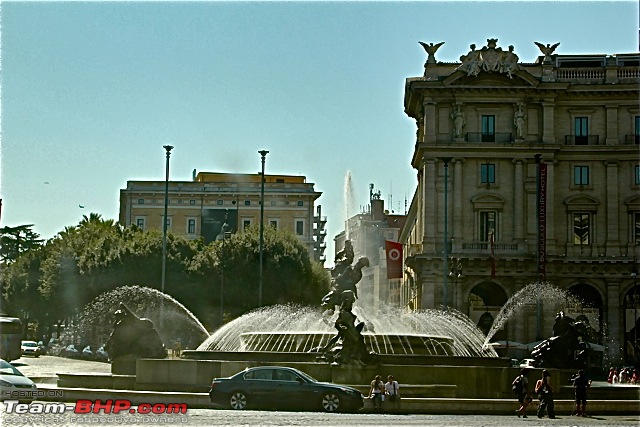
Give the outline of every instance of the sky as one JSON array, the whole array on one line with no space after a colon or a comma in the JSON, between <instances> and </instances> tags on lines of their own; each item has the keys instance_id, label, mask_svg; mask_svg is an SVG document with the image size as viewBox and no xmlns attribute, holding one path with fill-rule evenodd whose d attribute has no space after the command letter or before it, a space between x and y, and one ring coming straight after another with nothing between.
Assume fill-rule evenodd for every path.
<instances>
[{"instance_id":1,"label":"sky","mask_svg":"<svg viewBox=\"0 0 640 427\"><path fill-rule=\"evenodd\" d=\"M264 173L303 175L323 194L317 201L328 221L328 262L332 265L334 236L345 228L345 176L350 172L356 207L347 215L357 214L368 204L370 183L380 192L387 209L403 214L411 202L418 181L410 163L415 141L416 122L405 115L403 105L405 78L422 76L427 55L418 42L446 42L436 53L437 61L456 62L469 51L469 45L485 46L487 38L497 38L499 47L513 46L522 63L534 62L541 53L534 43L560 43L556 54L609 54L638 52L638 1L580 2L576 1L454 2L211 2L2 2L0 6L1 99L0 192L2 203L0 226L34 224L34 230L47 239L94 212L106 219L118 219L119 193L129 180L165 180L165 144L174 145L170 161L170 180L192 180L192 171L258 173L261 167L259 150L268 149Z\"/></svg>"}]
</instances>

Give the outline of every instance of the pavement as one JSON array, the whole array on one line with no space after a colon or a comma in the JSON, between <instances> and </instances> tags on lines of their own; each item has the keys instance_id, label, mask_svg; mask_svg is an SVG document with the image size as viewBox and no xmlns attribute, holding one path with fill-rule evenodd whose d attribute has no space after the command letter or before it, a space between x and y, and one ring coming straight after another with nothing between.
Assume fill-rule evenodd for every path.
<instances>
[{"instance_id":1,"label":"pavement","mask_svg":"<svg viewBox=\"0 0 640 427\"><path fill-rule=\"evenodd\" d=\"M110 373L111 367L110 363L70 359L53 356L44 355L37 358L24 357L12 362L23 374L35 381L42 393L38 400L49 401L74 402L80 399L99 400L104 401L108 399L128 399L134 405L149 403L185 403L191 408L215 408L210 402L207 393L163 392L136 390L122 390L91 388L69 388L57 387L57 373ZM515 399L477 399L455 398L416 398L402 398L402 414L450 414L467 415L487 414L502 415L513 414L516 404ZM635 400L589 400L588 407L590 413L640 416L640 399ZM571 400L555 400L556 414L567 416L571 414L575 403ZM365 412L371 412L371 402L367 400L365 404ZM624 387L636 387L640 397L640 386L620 386ZM529 409L533 412L534 403Z\"/></svg>"}]
</instances>

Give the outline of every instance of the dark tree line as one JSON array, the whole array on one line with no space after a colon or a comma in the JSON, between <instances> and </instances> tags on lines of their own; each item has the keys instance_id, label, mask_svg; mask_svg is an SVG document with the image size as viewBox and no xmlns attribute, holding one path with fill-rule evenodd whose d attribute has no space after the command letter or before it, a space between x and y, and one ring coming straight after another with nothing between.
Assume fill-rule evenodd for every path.
<instances>
[{"instance_id":1,"label":"dark tree line","mask_svg":"<svg viewBox=\"0 0 640 427\"><path fill-rule=\"evenodd\" d=\"M0 275L2 311L38 324L37 337L51 334L53 326L72 318L97 296L121 286L136 285L160 289L162 270L162 234L159 230L142 231L134 226L125 228L112 220L103 220L97 213L85 217L77 226L67 227L45 243L27 225L20 229L21 236L29 236L18 241L18 246L5 247L5 242L15 243L5 228L0 229L3 259ZM240 233L231 235L225 240L205 245L202 239L192 240L169 233L167 237L167 250L165 291L197 316L210 331L220 325L220 318L231 319L257 307L259 279L259 230L255 227ZM329 287L329 278L320 265L311 261L306 247L292 234L267 227L264 231L263 262L263 305L289 303L316 305ZM220 299L222 295L224 312L220 313Z\"/></svg>"}]
</instances>

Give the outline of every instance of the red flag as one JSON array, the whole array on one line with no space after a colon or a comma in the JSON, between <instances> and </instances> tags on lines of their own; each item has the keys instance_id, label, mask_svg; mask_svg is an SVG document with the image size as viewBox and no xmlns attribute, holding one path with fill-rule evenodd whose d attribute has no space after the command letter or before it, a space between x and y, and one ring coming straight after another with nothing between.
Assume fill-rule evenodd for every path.
<instances>
[{"instance_id":1,"label":"red flag","mask_svg":"<svg viewBox=\"0 0 640 427\"><path fill-rule=\"evenodd\" d=\"M398 278L402 278L403 276L402 265L403 267L403 247L401 243L385 240L385 246L387 265L387 279Z\"/></svg>"},{"instance_id":2,"label":"red flag","mask_svg":"<svg viewBox=\"0 0 640 427\"><path fill-rule=\"evenodd\" d=\"M491 255L490 259L491 263L491 278L495 278L496 276L496 269L494 253L494 232L490 232L490 243Z\"/></svg>"}]
</instances>

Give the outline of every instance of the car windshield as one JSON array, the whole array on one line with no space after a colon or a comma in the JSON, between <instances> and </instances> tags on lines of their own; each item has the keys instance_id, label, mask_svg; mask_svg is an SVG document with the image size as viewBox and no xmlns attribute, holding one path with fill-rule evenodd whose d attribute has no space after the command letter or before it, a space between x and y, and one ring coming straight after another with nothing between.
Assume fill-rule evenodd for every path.
<instances>
[{"instance_id":1,"label":"car windshield","mask_svg":"<svg viewBox=\"0 0 640 427\"><path fill-rule=\"evenodd\" d=\"M39 346L36 344L38 343L25 341L21 343L23 344L22 345L26 347L35 347Z\"/></svg>"},{"instance_id":2,"label":"car windshield","mask_svg":"<svg viewBox=\"0 0 640 427\"><path fill-rule=\"evenodd\" d=\"M5 375L10 375L23 376L20 371L19 371L13 366L7 362L3 360L0 363L0 374Z\"/></svg>"}]
</instances>

